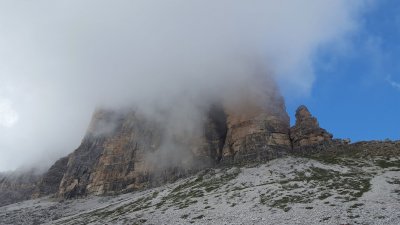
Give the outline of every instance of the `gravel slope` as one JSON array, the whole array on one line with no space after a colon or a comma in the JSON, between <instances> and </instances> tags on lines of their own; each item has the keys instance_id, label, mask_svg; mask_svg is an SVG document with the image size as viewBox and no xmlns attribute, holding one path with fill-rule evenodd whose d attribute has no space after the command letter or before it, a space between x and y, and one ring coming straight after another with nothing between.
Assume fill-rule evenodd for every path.
<instances>
[{"instance_id":1,"label":"gravel slope","mask_svg":"<svg viewBox=\"0 0 400 225\"><path fill-rule=\"evenodd\" d=\"M90 197L83 199L60 201L49 198L36 199L6 206L0 208L0 224L169 224L359 224L400 224L400 158L383 159L378 158L362 159L343 158L332 163L317 159L286 157L263 164L244 167L234 167L214 169L203 171L196 175L155 189L115 196L97 197Z\"/></svg>"}]
</instances>

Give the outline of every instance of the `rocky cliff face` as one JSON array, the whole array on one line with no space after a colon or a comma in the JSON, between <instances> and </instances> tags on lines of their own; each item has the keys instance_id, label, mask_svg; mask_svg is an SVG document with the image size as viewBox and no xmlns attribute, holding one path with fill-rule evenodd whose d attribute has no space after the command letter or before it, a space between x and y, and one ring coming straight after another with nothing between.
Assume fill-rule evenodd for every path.
<instances>
[{"instance_id":1,"label":"rocky cliff face","mask_svg":"<svg viewBox=\"0 0 400 225\"><path fill-rule=\"evenodd\" d=\"M200 121L199 131L193 133L179 132L165 132L170 128L164 123L148 117L135 110L125 110L121 113L110 110L97 110L93 116L87 132L80 146L68 156L59 160L45 173L32 182L23 183L17 192L21 193L21 197L13 195L12 199L21 200L41 196L55 194L60 197L71 198L92 194L119 193L155 186L165 183L207 167L212 167L220 163L227 164L241 162L269 160L280 157L290 152L292 144L290 137L289 117L286 112L284 101L276 92L255 93L249 92L245 97L233 103L224 102L211 105ZM320 140L320 135L325 138L323 130L319 128L317 122L305 109L298 111L297 116L298 121L292 131L295 135L293 139L295 145L303 146ZM16 184L3 182L3 191Z\"/></svg>"},{"instance_id":2,"label":"rocky cliff face","mask_svg":"<svg viewBox=\"0 0 400 225\"><path fill-rule=\"evenodd\" d=\"M175 179L186 174L191 170L198 169L213 165L216 161L220 160L223 145L221 141L227 133L224 124L225 115L217 108L213 107L205 121L202 135L185 138L181 136L168 139L168 144L165 140L164 124L156 122L134 111L125 112L121 114L115 112L100 110L95 113L87 134L80 147L69 156L67 169L62 179L58 193L61 196L68 198L90 194L98 194L131 191ZM163 148L170 146L176 147L175 149L167 151ZM99 129L103 132L98 133Z\"/></svg>"},{"instance_id":3,"label":"rocky cliff face","mask_svg":"<svg viewBox=\"0 0 400 225\"><path fill-rule=\"evenodd\" d=\"M46 173L39 175L28 173L17 176L0 175L0 205L7 204L39 196L54 195L64 198L72 198L92 194L99 195L126 192L159 185L187 175L204 168L213 167L219 164L244 163L251 161L262 161L274 159L290 153L312 153L320 151L351 151L369 147L386 149L386 143L369 142L352 144L342 141L333 140L332 135L320 127L316 118L312 116L305 106L300 106L296 112L296 124L290 129L289 117L286 112L283 98L274 92L255 94L250 92L248 96L235 102L222 102L211 105L200 120L199 128L194 132L188 132L184 129L177 132L171 132L169 126L161 120L156 120L135 110L125 110L121 113L110 110L97 110L94 114L86 135L78 148L68 156L57 161Z\"/></svg>"},{"instance_id":4,"label":"rocky cliff face","mask_svg":"<svg viewBox=\"0 0 400 225\"><path fill-rule=\"evenodd\" d=\"M0 206L1 206L13 203L30 199L35 192L38 184L41 177L36 170L26 171L22 172L22 171L0 174Z\"/></svg>"},{"instance_id":5,"label":"rocky cliff face","mask_svg":"<svg viewBox=\"0 0 400 225\"><path fill-rule=\"evenodd\" d=\"M36 197L44 196L53 194L58 192L59 187L62 179L66 171L68 162L68 157L63 157L55 162L41 177L41 178L33 196Z\"/></svg>"},{"instance_id":6,"label":"rocky cliff face","mask_svg":"<svg viewBox=\"0 0 400 225\"><path fill-rule=\"evenodd\" d=\"M283 100L280 96L270 94L260 101L251 101L256 98L251 98L234 105L222 103L212 105L201 121L201 131L192 133L166 131L171 128L162 123L145 116L136 111L132 110L122 113L100 110L95 113L87 134L80 147L69 156L67 167L59 186L58 195L68 198L90 194L100 194L130 191L160 184L183 176L203 168L213 166L221 162L228 164L233 162L255 160L268 160L282 156L290 150L291 145L289 135L289 118L286 112Z\"/></svg>"},{"instance_id":7,"label":"rocky cliff face","mask_svg":"<svg viewBox=\"0 0 400 225\"><path fill-rule=\"evenodd\" d=\"M106 189L110 191L118 190L122 191L137 180L140 177L134 177L133 170L139 168L143 167L140 162L143 155L141 153L144 148L151 152L154 147L157 133L154 133L153 125L145 125L146 121L137 119L136 115L128 113L124 115L111 111L100 110L95 112L87 133L78 149L71 153L68 160L67 168L61 181L58 193L60 196L68 198L85 195L92 193L99 194L104 193ZM132 181L127 183L126 180Z\"/></svg>"},{"instance_id":8,"label":"rocky cliff face","mask_svg":"<svg viewBox=\"0 0 400 225\"><path fill-rule=\"evenodd\" d=\"M237 162L239 161L266 160L270 160L284 155L290 150L291 146L289 135L289 117L286 112L283 99L278 96L272 96L273 99L267 101L271 105L264 105L259 102L245 101L238 107L227 109L227 125L228 131L223 154L225 160Z\"/></svg>"},{"instance_id":9,"label":"rocky cliff face","mask_svg":"<svg viewBox=\"0 0 400 225\"><path fill-rule=\"evenodd\" d=\"M316 118L312 116L308 109L304 106L300 106L296 111L295 118L296 116L296 122L294 126L290 130L290 134L292 145L293 151L299 151L309 149L315 147L319 145L327 144L329 145L332 141L333 135L329 133L324 129L320 127L318 122Z\"/></svg>"}]
</instances>

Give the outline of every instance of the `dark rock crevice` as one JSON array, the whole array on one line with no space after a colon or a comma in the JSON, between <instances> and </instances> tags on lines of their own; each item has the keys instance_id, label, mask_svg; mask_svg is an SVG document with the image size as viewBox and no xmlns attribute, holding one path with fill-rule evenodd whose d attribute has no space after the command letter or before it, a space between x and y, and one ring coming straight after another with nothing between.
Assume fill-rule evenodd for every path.
<instances>
[{"instance_id":1,"label":"dark rock crevice","mask_svg":"<svg viewBox=\"0 0 400 225\"><path fill-rule=\"evenodd\" d=\"M205 137L209 145L212 146L216 141L216 146L210 149L210 158L214 160L216 164L220 163L222 156L223 152L223 148L225 144L228 129L227 126L227 117L222 106L213 104L210 109L207 116L208 120L207 124L205 131Z\"/></svg>"}]
</instances>

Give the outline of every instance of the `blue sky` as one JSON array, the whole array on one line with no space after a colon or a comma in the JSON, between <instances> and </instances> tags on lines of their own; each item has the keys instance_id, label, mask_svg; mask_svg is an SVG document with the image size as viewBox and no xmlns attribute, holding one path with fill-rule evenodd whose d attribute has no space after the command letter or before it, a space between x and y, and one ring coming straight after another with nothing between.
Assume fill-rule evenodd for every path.
<instances>
[{"instance_id":1,"label":"blue sky","mask_svg":"<svg viewBox=\"0 0 400 225\"><path fill-rule=\"evenodd\" d=\"M316 79L309 96L295 99L287 97L287 109L294 124L294 113L298 105L305 104L318 119L321 126L331 132L338 138L349 138L353 141L366 140L376 140L388 138L393 139L400 139L400 66L398 62L400 58L400 2L395 0L383 0L376 3L373 8L363 15L358 31L352 34L350 41L343 49L336 50L329 46L319 50L314 59L314 67Z\"/></svg>"}]
</instances>

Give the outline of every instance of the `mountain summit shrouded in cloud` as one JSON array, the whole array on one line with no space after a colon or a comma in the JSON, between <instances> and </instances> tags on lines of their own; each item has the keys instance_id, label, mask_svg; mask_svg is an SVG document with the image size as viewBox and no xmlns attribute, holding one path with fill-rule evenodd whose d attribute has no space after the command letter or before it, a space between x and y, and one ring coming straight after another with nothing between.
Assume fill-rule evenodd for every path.
<instances>
[{"instance_id":1,"label":"mountain summit shrouded in cloud","mask_svg":"<svg viewBox=\"0 0 400 225\"><path fill-rule=\"evenodd\" d=\"M347 34L357 30L359 14L365 9L366 3L359 2L310 0L306 1L255 1L251 3L240 1L129 1L89 1L47 2L5 1L0 3L0 99L4 99L8 106L0 105L1 118L10 117L3 113L10 109L19 118L12 123L0 123L0 170L8 170L42 160L53 159L72 150L79 144L94 109L99 106L117 108L135 106L151 113L156 107L173 106L179 101L190 112L207 100L217 98L223 98L237 88L251 88L255 77L273 78L296 94L306 94L312 86L315 76L313 72L313 57L320 46L346 41Z\"/></svg>"}]
</instances>

